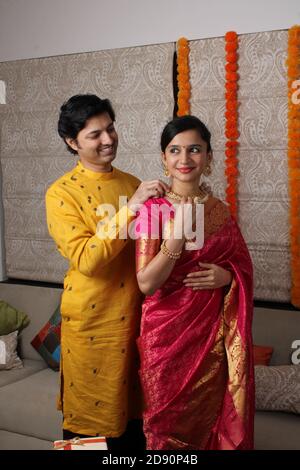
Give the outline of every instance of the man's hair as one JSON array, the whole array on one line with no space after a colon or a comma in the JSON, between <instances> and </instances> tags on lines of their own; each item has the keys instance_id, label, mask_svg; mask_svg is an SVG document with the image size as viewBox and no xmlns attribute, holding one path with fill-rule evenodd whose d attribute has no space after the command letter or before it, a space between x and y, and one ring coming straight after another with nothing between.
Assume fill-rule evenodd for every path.
<instances>
[{"instance_id":1,"label":"man's hair","mask_svg":"<svg viewBox=\"0 0 300 470\"><path fill-rule=\"evenodd\" d=\"M109 99L101 99L97 96L92 94L79 94L73 96L61 106L58 124L58 132L60 136L65 142L69 151L73 154L77 154L77 151L72 149L66 142L66 138L76 139L79 132L85 127L87 120L93 117L107 112L114 123L115 119L115 114Z\"/></svg>"}]
</instances>

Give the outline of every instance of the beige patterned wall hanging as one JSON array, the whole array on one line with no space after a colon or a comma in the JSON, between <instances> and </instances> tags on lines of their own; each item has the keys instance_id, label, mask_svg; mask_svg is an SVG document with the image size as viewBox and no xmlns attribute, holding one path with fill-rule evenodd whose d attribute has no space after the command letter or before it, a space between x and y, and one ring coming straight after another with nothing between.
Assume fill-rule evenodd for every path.
<instances>
[{"instance_id":1,"label":"beige patterned wall hanging","mask_svg":"<svg viewBox=\"0 0 300 470\"><path fill-rule=\"evenodd\" d=\"M0 64L0 78L7 83L8 106L0 108L1 130L1 160L3 175L3 199L5 211L5 239L8 276L17 278L61 282L67 265L56 251L54 244L49 238L45 221L44 194L49 184L74 165L75 160L65 149L56 132L58 109L64 100L76 93L92 92L111 99L116 109L118 130L120 141L116 165L144 179L162 176L159 154L160 133L164 125L172 116L173 109L172 82L172 64L174 44L159 45L4 63ZM239 36L240 107L239 194L239 221L255 266L255 298L267 300L289 301L290 278L289 257L287 164L286 159L287 132L286 61L287 31L276 31ZM225 191L224 164L224 37L190 42L191 52L190 57L192 96L192 112L206 122L213 135L214 167L209 181L217 197L224 199Z\"/></svg>"},{"instance_id":2,"label":"beige patterned wall hanging","mask_svg":"<svg viewBox=\"0 0 300 470\"><path fill-rule=\"evenodd\" d=\"M287 31L274 31L239 36L239 92L238 97L240 102L239 115L240 144L239 149L239 222L254 262L255 280L255 299L290 302L290 276L289 225L288 216L289 206L286 151L287 147L287 88L286 65ZM204 120L208 125L213 135L214 163L213 172L209 180L217 196L223 199L225 195L224 160L225 139L224 134L224 112L225 108L224 91L224 38L191 42L191 60L192 112Z\"/></svg>"},{"instance_id":3,"label":"beige patterned wall hanging","mask_svg":"<svg viewBox=\"0 0 300 470\"><path fill-rule=\"evenodd\" d=\"M59 109L62 103L71 96L78 93L95 93L101 97L111 98L116 112L119 143L116 165L123 170L144 178L162 174L159 157L159 140L162 127L172 117L173 107L172 74L173 44L160 45L121 49L40 59L15 61L0 64L0 76L7 84L7 107L0 108L1 130L1 162L3 174L3 196L5 219L5 237L7 272L9 277L46 281L61 282L68 264L57 251L49 236L46 224L44 198L46 189L56 179L75 165L76 158L68 153L56 130Z\"/></svg>"}]
</instances>

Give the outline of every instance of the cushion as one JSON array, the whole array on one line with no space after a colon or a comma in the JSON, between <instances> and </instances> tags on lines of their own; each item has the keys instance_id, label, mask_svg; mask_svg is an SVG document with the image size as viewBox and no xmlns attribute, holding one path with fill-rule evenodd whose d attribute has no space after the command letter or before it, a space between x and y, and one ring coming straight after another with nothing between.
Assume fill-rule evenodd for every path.
<instances>
[{"instance_id":1,"label":"cushion","mask_svg":"<svg viewBox=\"0 0 300 470\"><path fill-rule=\"evenodd\" d=\"M0 370L7 370L11 369L22 368L23 366L21 359L17 356L17 341L18 331L15 331L7 335L0 336Z\"/></svg>"},{"instance_id":2,"label":"cushion","mask_svg":"<svg viewBox=\"0 0 300 470\"><path fill-rule=\"evenodd\" d=\"M4 300L0 300L0 335L7 335L13 331L18 330L19 332L29 324L29 317L24 313L16 309L6 302Z\"/></svg>"},{"instance_id":3,"label":"cushion","mask_svg":"<svg viewBox=\"0 0 300 470\"><path fill-rule=\"evenodd\" d=\"M18 382L0 388L0 428L19 434L31 436L46 440L52 441L52 447L54 440L61 439L61 429L62 425L61 412L56 409L56 398L59 393L59 374L48 367L27 377ZM2 470L6 470L5 466L1 465Z\"/></svg>"},{"instance_id":4,"label":"cushion","mask_svg":"<svg viewBox=\"0 0 300 470\"><path fill-rule=\"evenodd\" d=\"M0 372L0 388L7 385L17 382L41 370L48 369L44 361L38 360L22 359L23 366L22 370L21 368L9 370L8 372ZM1 404L0 406L0 416L1 414ZM1 422L1 416L0 419Z\"/></svg>"},{"instance_id":5,"label":"cushion","mask_svg":"<svg viewBox=\"0 0 300 470\"><path fill-rule=\"evenodd\" d=\"M273 348L269 346L265 346L255 345L253 346L254 360L254 365L269 365L273 352Z\"/></svg>"},{"instance_id":6,"label":"cushion","mask_svg":"<svg viewBox=\"0 0 300 470\"><path fill-rule=\"evenodd\" d=\"M34 338L31 342L31 344L37 351L45 361L49 367L55 370L59 370L60 356L60 343L61 325L61 321L60 306L58 306L54 313L40 331Z\"/></svg>"},{"instance_id":7,"label":"cushion","mask_svg":"<svg viewBox=\"0 0 300 470\"><path fill-rule=\"evenodd\" d=\"M261 365L257 365L255 368L256 405L256 410L261 410L282 411L300 414L300 365L265 366Z\"/></svg>"}]
</instances>

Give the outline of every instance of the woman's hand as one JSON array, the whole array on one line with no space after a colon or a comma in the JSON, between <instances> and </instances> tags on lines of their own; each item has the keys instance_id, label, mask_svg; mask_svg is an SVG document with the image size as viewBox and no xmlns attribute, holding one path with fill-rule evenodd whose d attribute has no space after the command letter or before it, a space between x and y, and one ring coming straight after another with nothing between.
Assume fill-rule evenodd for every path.
<instances>
[{"instance_id":1,"label":"woman's hand","mask_svg":"<svg viewBox=\"0 0 300 470\"><path fill-rule=\"evenodd\" d=\"M185 286L193 288L194 290L203 289L214 289L222 287L230 284L232 280L232 275L230 271L228 271L221 267L214 264L205 263L199 262L199 266L206 269L195 272L189 273L183 281Z\"/></svg>"}]
</instances>

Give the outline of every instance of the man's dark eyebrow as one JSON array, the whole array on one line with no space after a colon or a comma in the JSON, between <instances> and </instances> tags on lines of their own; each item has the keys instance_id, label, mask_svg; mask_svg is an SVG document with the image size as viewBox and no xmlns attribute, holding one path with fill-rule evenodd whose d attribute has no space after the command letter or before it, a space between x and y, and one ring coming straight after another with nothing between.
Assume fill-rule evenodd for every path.
<instances>
[{"instance_id":1,"label":"man's dark eyebrow","mask_svg":"<svg viewBox=\"0 0 300 470\"><path fill-rule=\"evenodd\" d=\"M87 135L96 134L102 131L99 129L98 130L94 130L88 133Z\"/></svg>"},{"instance_id":2,"label":"man's dark eyebrow","mask_svg":"<svg viewBox=\"0 0 300 470\"><path fill-rule=\"evenodd\" d=\"M100 129L96 129L92 131L91 131L87 134L85 135L89 136L89 135L101 133L103 131ZM113 127L114 123L112 121L107 127L108 130L110 128Z\"/></svg>"}]
</instances>

